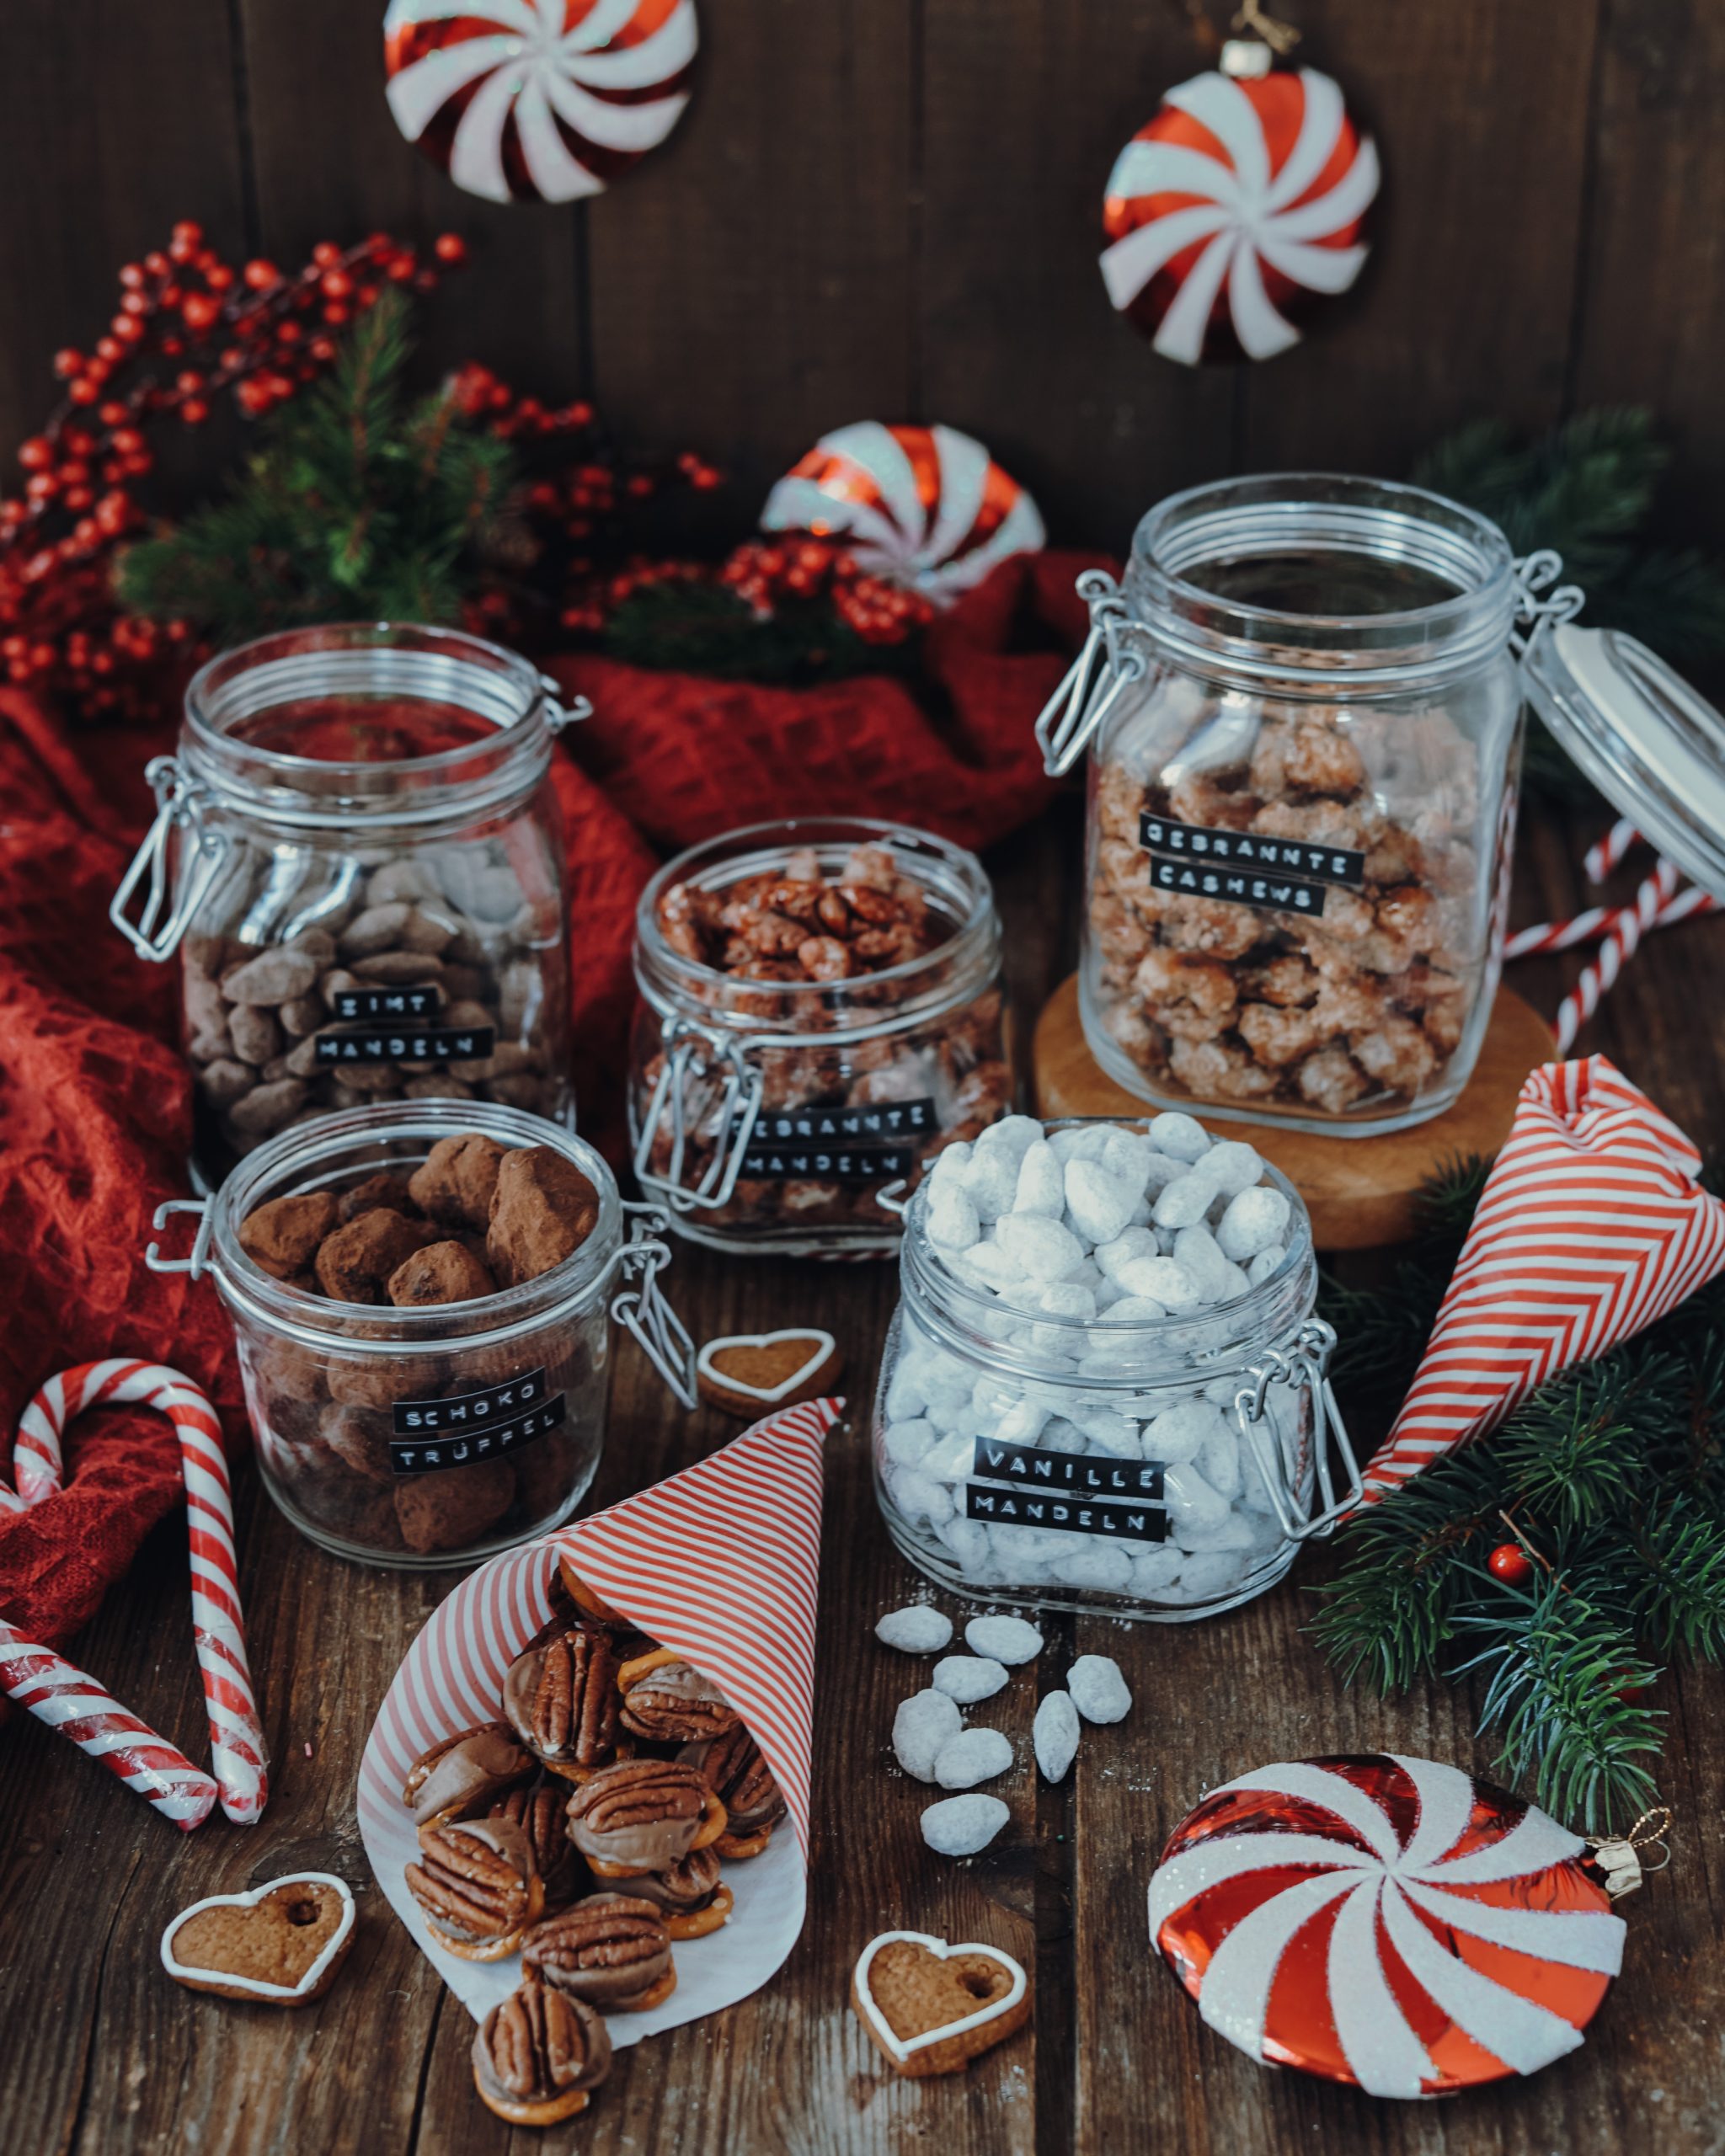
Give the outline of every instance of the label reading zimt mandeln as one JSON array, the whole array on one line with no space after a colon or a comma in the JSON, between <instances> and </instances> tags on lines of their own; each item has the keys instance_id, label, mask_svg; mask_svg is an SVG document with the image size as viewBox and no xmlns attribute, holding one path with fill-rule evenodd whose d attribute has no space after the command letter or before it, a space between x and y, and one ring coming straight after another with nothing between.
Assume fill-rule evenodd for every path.
<instances>
[{"instance_id":1,"label":"label reading zimt mandeln","mask_svg":"<svg viewBox=\"0 0 1725 2156\"><path fill-rule=\"evenodd\" d=\"M567 1421L566 1395L547 1395L547 1374L542 1366L500 1385L444 1398L395 1402L393 1412L393 1433L389 1445L392 1467L398 1476L450 1470L515 1452Z\"/></svg>"}]
</instances>

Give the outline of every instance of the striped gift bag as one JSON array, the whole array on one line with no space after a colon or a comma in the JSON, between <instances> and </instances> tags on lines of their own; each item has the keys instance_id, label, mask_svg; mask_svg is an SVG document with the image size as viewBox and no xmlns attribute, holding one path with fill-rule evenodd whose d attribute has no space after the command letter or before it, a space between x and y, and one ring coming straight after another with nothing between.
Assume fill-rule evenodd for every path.
<instances>
[{"instance_id":1,"label":"striped gift bag","mask_svg":"<svg viewBox=\"0 0 1725 2156\"><path fill-rule=\"evenodd\" d=\"M793 1833L777 1835L764 1855L724 1869L736 1905L723 1930L676 1949L677 1988L661 2007L610 2020L611 2042L620 2047L736 2003L776 1974L798 1935L805 1913L823 1442L843 1402L825 1399L777 1412L706 1460L604 1512L493 1560L458 1586L436 1610L405 1657L379 1711L360 1762L357 1811L368 1860L385 1896L447 1983L478 2020L521 1981L518 1957L484 1965L457 1959L434 1944L403 1877L419 1850L400 1790L410 1764L438 1739L497 1716L508 1665L551 1618L550 1590L563 1555L606 1602L665 1644L675 1645L719 1686L749 1727L784 1793Z\"/></svg>"},{"instance_id":2,"label":"striped gift bag","mask_svg":"<svg viewBox=\"0 0 1725 2156\"><path fill-rule=\"evenodd\" d=\"M1509 1137L1494 1164L1411 1390L1389 1436L1366 1469L1365 1503L1383 1497L1438 1457L1492 1429L1523 1399L1564 1366L1594 1358L1653 1323L1725 1267L1725 1203L1699 1187L1700 1154L1690 1140L1603 1055L1544 1066L1525 1082Z\"/></svg>"}]
</instances>

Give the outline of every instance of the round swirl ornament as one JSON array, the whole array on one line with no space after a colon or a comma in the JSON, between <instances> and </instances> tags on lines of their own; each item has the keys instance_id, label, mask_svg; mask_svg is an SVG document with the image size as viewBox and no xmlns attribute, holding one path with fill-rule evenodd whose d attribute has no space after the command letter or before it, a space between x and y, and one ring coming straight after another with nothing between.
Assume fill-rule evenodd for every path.
<instances>
[{"instance_id":1,"label":"round swirl ornament","mask_svg":"<svg viewBox=\"0 0 1725 2156\"><path fill-rule=\"evenodd\" d=\"M600 192L668 136L688 101L686 82L698 45L695 0L392 0L384 21L387 102L401 133L466 191L492 200L563 202Z\"/></svg>"},{"instance_id":2,"label":"round swirl ornament","mask_svg":"<svg viewBox=\"0 0 1725 2156\"><path fill-rule=\"evenodd\" d=\"M1539 2068L1576 2047L1620 1967L1624 1929L1583 1843L1544 1813L1446 1764L1391 1754L1316 1759L1266 1767L1221 1786L1188 1816L1170 1838L1148 1890L1151 1937L1213 2028L1252 2057L1395 2098L1429 2097Z\"/></svg>"},{"instance_id":3,"label":"round swirl ornament","mask_svg":"<svg viewBox=\"0 0 1725 2156\"><path fill-rule=\"evenodd\" d=\"M1111 243L1099 259L1110 298L1164 356L1180 362L1274 356L1300 340L1299 320L1355 283L1367 256L1365 218L1381 184L1375 145L1358 130L1332 78L1306 67L1239 79L1226 72L1205 72L1170 90L1156 115L1119 155L1105 192L1104 228Z\"/></svg>"},{"instance_id":4,"label":"round swirl ornament","mask_svg":"<svg viewBox=\"0 0 1725 2156\"><path fill-rule=\"evenodd\" d=\"M1046 542L1044 524L1033 500L975 439L944 425L914 426L864 422L841 428L824 436L772 489L761 515L761 527L843 538L862 568L920 593L937 605L948 605L1013 553L1039 551Z\"/></svg>"}]
</instances>

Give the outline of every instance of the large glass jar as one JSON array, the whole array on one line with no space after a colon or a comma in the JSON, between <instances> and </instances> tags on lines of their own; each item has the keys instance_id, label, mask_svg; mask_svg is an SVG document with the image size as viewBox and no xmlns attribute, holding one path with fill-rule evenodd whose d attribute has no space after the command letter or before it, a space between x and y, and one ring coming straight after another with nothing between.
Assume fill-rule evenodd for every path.
<instances>
[{"instance_id":1,"label":"large glass jar","mask_svg":"<svg viewBox=\"0 0 1725 2156\"><path fill-rule=\"evenodd\" d=\"M900 1225L877 1201L885 1183L916 1177L943 1145L971 1136L1008 1111L1012 1087L1002 987L1000 926L987 878L974 855L926 832L868 819L809 819L761 825L725 834L672 860L648 886L638 908L634 967L641 996L632 1044L629 1104L637 1175L681 1233L723 1249L796 1254L892 1250ZM868 964L824 980L771 953L772 937L792 937L778 902L800 911L833 965ZM895 933L913 921L912 955L894 964L847 959L841 947ZM816 910L824 896L839 902L825 920Z\"/></svg>"},{"instance_id":2,"label":"large glass jar","mask_svg":"<svg viewBox=\"0 0 1725 2156\"><path fill-rule=\"evenodd\" d=\"M195 1173L206 1187L278 1130L367 1100L485 1100L559 1119L572 1118L562 845L549 771L553 735L568 719L536 669L508 651L445 629L359 623L291 631L240 647L210 662L190 684L179 753L151 766L161 813L115 899L112 918L147 959L183 958L184 1040L195 1081Z\"/></svg>"},{"instance_id":3,"label":"large glass jar","mask_svg":"<svg viewBox=\"0 0 1725 2156\"><path fill-rule=\"evenodd\" d=\"M901 1299L888 1334L877 1393L872 1443L878 1502L895 1544L916 1566L944 1588L981 1599L1170 1623L1214 1614L1261 1593L1284 1575L1306 1538L1327 1532L1360 1492L1360 1479L1327 1380L1333 1332L1314 1315L1317 1272L1306 1207L1284 1177L1264 1168L1262 1182L1287 1202L1284 1236L1243 1293L1212 1306L1142 1319L1035 1314L959 1273L930 1233L931 1200L945 1173L916 1193L906 1210L900 1257ZM1043 1126L1049 1136L1134 1128L1076 1118ZM1332 1441L1347 1474L1338 1497L1329 1458ZM1220 1192L1207 1218L1220 1220L1229 1202Z\"/></svg>"},{"instance_id":4,"label":"large glass jar","mask_svg":"<svg viewBox=\"0 0 1725 2156\"><path fill-rule=\"evenodd\" d=\"M211 1198L165 1203L156 1219L189 1211L200 1221L189 1259L147 1253L152 1270L210 1273L233 1323L263 1483L278 1506L310 1539L339 1556L393 1566L430 1567L474 1561L555 1527L573 1513L595 1474L606 1431L611 1319L631 1330L686 1406L695 1405L692 1345L655 1284L670 1257L656 1211L624 1206L611 1173L595 1150L565 1129L502 1105L431 1099L334 1111L310 1127L286 1131L248 1155ZM242 1224L267 1202L328 1193L338 1198L382 1174L409 1175L443 1138L477 1132L506 1148L554 1147L588 1179L598 1198L596 1222L578 1249L542 1277L470 1300L408 1308L334 1300L264 1268L243 1246Z\"/></svg>"},{"instance_id":5,"label":"large glass jar","mask_svg":"<svg viewBox=\"0 0 1725 2156\"><path fill-rule=\"evenodd\" d=\"M1420 488L1345 477L1295 475L1224 481L1169 498L1141 521L1122 590L1096 574L1080 583L1092 608L1092 639L1039 726L1052 771L1091 748L1080 1010L1089 1048L1110 1077L1147 1101L1345 1134L1396 1129L1434 1116L1455 1101L1474 1066L1498 985L1519 777L1523 695L1511 639L1519 604L1529 603L1503 534L1484 517Z\"/></svg>"}]
</instances>

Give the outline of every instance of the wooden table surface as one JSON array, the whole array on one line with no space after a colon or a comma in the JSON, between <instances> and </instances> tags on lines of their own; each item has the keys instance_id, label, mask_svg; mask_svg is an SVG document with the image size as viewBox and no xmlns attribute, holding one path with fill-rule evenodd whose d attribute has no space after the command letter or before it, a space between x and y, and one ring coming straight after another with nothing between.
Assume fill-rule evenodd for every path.
<instances>
[{"instance_id":1,"label":"wooden table surface","mask_svg":"<svg viewBox=\"0 0 1725 2156\"><path fill-rule=\"evenodd\" d=\"M1725 1686L1689 1673L1661 1687L1671 1721L1663 1786L1679 1812L1673 1868L1629 1904L1626 1967L1578 2053L1530 2079L1429 2105L1391 2104L1252 2063L1210 2032L1147 1945L1143 1893L1162 1837L1208 1787L1283 1757L1391 1748L1487 1769L1467 1689L1435 1682L1390 1703L1340 1686L1302 1629L1326 1556L1309 1554L1280 1588L1217 1621L1171 1628L1054 1616L1043 1655L977 1716L1012 1736L1021 1764L999 1784L1012 1821L982 1857L953 1865L924 1849L916 1821L931 1793L898 1771L887 1742L895 1704L918 1684L920 1666L875 1644L872 1623L921 1584L887 1543L869 1486L865 1410L896 1287L892 1267L730 1263L681 1255L670 1286L697 1337L801 1320L830 1326L847 1345L856 1422L828 1452L811 1899L804 1935L776 1981L741 2006L625 2052L590 2113L544 2133L506 2127L480 2107L468 2072L472 2029L370 1881L354 1817L355 1774L375 1710L406 1646L457 1576L370 1572L328 1558L296 1536L242 1468L237 1479L242 1577L275 1771L263 1824L179 1835L36 1722L19 1716L0 1735L0 2146L8 2156L197 2151L197 2156L494 2156L506 2148L741 2156L937 2149L942 2156L1081 2151L1231 2156L1322 2149L1327 2156L1572 2156L1631 2148L1685 2156L1722 2146ZM895 1927L997 1942L1034 1970L1034 2025L959 2077L916 2083L886 2070L846 2003L851 1961L869 1935ZM284 2013L186 1993L163 1975L156 1945L167 1919L192 1900L303 1867L339 1871L360 1892L359 1939L340 1981L318 2006ZM1725 1001L1725 922L1700 921L1652 938L1582 1042L1608 1052L1705 1146L1725 1150L1717 1059ZM195 1755L202 1717L188 1629L184 1525L163 1527L78 1648L85 1663ZM1019 1010L1031 1014L1069 963L1077 814L1070 803L996 857ZM628 1343L619 1357L599 1504L655 1480L724 1441L737 1427L709 1410L683 1415ZM1125 1723L1086 1732L1072 1774L1050 1790L1028 1764L1035 1699L1081 1651L1118 1657L1136 1700ZM1575 863L1583 833L1543 822L1524 835L1518 919L1544 918L1586 902ZM1522 964L1515 985L1549 1011L1574 961Z\"/></svg>"}]
</instances>

